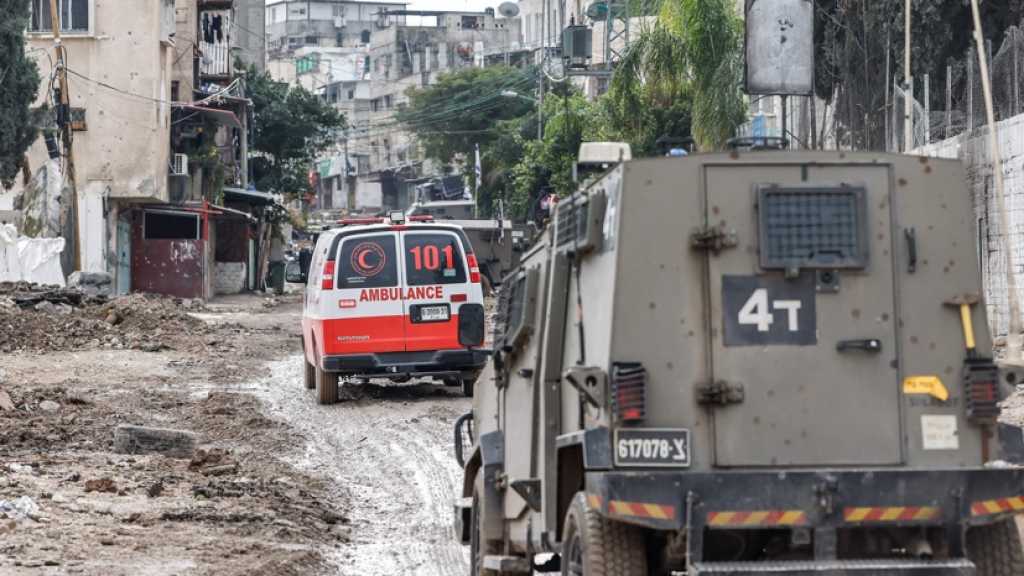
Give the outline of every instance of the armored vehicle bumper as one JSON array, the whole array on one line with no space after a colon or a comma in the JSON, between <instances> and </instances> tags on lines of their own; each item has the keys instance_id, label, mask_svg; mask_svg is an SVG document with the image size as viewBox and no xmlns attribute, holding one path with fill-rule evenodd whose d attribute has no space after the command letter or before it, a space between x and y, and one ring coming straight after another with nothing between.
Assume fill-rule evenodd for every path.
<instances>
[{"instance_id":1,"label":"armored vehicle bumper","mask_svg":"<svg viewBox=\"0 0 1024 576\"><path fill-rule=\"evenodd\" d=\"M481 369L487 363L488 351L477 349L454 349L448 350L357 354L325 356L323 360L324 369L329 372L335 372L352 376L383 376L387 377L402 376L433 376L456 375Z\"/></svg>"},{"instance_id":2,"label":"armored vehicle bumper","mask_svg":"<svg viewBox=\"0 0 1024 576\"><path fill-rule=\"evenodd\" d=\"M695 562L700 565L704 537L713 530L787 530L813 541L814 561L802 567L789 563L704 563L698 574L762 574L781 570L787 574L974 574L969 562L952 561L926 566L907 561L903 567L837 559L837 542L843 530L876 527L924 526L945 530L951 558L964 558L963 537L966 526L992 523L1024 510L1024 468L987 468L979 469L918 470L902 469L730 472L637 471L587 471L586 478L587 503L609 518L658 530L675 531L686 529L690 537L686 543ZM827 568L836 563L855 563L836 571Z\"/></svg>"}]
</instances>

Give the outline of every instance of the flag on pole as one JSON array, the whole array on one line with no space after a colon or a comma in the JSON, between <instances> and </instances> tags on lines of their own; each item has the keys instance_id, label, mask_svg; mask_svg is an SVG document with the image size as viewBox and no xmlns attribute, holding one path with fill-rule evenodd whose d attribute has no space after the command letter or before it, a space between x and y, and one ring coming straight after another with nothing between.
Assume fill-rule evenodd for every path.
<instances>
[{"instance_id":1,"label":"flag on pole","mask_svg":"<svg viewBox=\"0 0 1024 576\"><path fill-rule=\"evenodd\" d=\"M482 172L479 146L478 142L475 146L475 169L474 192L474 199L478 199L481 180L482 178Z\"/></svg>"}]
</instances>

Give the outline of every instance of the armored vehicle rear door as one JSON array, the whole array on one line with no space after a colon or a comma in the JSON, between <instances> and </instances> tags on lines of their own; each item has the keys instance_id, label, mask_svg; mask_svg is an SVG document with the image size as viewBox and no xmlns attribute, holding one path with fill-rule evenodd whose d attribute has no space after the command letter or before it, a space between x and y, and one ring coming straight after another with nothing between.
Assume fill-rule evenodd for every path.
<instances>
[{"instance_id":1,"label":"armored vehicle rear door","mask_svg":"<svg viewBox=\"0 0 1024 576\"><path fill-rule=\"evenodd\" d=\"M707 225L701 237L708 254L710 372L714 377L701 388L701 398L714 412L715 464L722 466L844 465L895 464L901 462L901 446L893 250L889 167L880 165L731 165L707 166L705 182Z\"/></svg>"}]
</instances>

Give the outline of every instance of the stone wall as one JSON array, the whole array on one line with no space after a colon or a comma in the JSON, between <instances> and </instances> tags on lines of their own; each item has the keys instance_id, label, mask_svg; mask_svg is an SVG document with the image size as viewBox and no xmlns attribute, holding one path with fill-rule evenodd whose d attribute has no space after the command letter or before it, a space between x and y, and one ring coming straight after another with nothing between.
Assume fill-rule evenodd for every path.
<instances>
[{"instance_id":1,"label":"stone wall","mask_svg":"<svg viewBox=\"0 0 1024 576\"><path fill-rule=\"evenodd\" d=\"M246 263L242 262L216 262L214 273L214 293L218 295L221 294L237 294L243 292L246 288L247 272Z\"/></svg>"},{"instance_id":2,"label":"stone wall","mask_svg":"<svg viewBox=\"0 0 1024 576\"><path fill-rule=\"evenodd\" d=\"M969 189L974 205L974 222L977 227L977 245L989 320L995 335L1005 335L1008 323L1008 306L1004 251L1009 247L1013 252L1015 278L1018 290L1018 301L1024 304L1024 114L997 123L997 128L1010 232L1008 239L1002 234L995 191L993 165L987 128L938 142L916 149L913 153L944 158L960 158L965 164Z\"/></svg>"}]
</instances>

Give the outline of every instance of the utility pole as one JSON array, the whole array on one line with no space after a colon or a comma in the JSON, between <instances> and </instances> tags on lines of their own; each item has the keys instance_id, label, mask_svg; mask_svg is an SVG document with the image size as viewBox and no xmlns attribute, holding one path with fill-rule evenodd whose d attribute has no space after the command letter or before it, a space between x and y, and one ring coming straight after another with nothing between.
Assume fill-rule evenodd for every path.
<instances>
[{"instance_id":1,"label":"utility pole","mask_svg":"<svg viewBox=\"0 0 1024 576\"><path fill-rule=\"evenodd\" d=\"M913 146L913 82L911 74L911 0L905 0L905 38L904 61L904 152L909 152Z\"/></svg>"},{"instance_id":2,"label":"utility pole","mask_svg":"<svg viewBox=\"0 0 1024 576\"><path fill-rule=\"evenodd\" d=\"M537 140L543 139L543 127L544 121L543 116L545 68L547 60L547 25L549 0L545 0L542 4L541 33L541 61L539 69L538 80L537 121L538 121L537 134Z\"/></svg>"},{"instance_id":3,"label":"utility pole","mask_svg":"<svg viewBox=\"0 0 1024 576\"><path fill-rule=\"evenodd\" d=\"M61 43L59 15L57 5L57 0L50 0L50 13L51 24L54 41L54 50L60 86L60 109L58 113L59 123L66 155L68 181L71 188L72 235L73 253L74 257L73 266L74 271L81 271L81 262L79 222L79 206L74 170L70 103L68 89L66 62L64 60L64 49Z\"/></svg>"}]
</instances>

